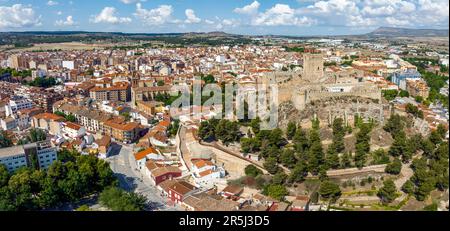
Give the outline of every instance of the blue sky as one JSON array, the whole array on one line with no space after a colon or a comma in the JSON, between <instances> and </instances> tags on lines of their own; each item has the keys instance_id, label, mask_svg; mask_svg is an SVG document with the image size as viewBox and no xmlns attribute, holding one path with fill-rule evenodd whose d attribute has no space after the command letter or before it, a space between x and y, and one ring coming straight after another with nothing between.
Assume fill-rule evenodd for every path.
<instances>
[{"instance_id":1,"label":"blue sky","mask_svg":"<svg viewBox=\"0 0 450 231\"><path fill-rule=\"evenodd\" d=\"M154 33L167 32L197 32L220 31L242 34L320 35L347 34L355 34L368 32L380 26L387 26L417 28L447 28L449 19L449 0L443 0L265 0L110 0L0 0L0 31L63 30L134 32Z\"/></svg>"}]
</instances>

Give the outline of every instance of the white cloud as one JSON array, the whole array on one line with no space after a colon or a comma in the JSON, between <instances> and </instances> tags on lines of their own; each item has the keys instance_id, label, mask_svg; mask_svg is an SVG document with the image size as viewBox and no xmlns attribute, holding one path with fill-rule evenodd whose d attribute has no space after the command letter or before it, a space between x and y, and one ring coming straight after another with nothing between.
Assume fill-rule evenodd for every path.
<instances>
[{"instance_id":1,"label":"white cloud","mask_svg":"<svg viewBox=\"0 0 450 231\"><path fill-rule=\"evenodd\" d=\"M50 6L54 6L60 4L56 1L51 1L51 0L47 2L47 5Z\"/></svg>"},{"instance_id":2,"label":"white cloud","mask_svg":"<svg viewBox=\"0 0 450 231\"><path fill-rule=\"evenodd\" d=\"M55 25L60 26L73 26L77 24L73 19L74 18L70 15L68 16L67 16L66 20L57 20L55 23Z\"/></svg>"},{"instance_id":3,"label":"white cloud","mask_svg":"<svg viewBox=\"0 0 450 231\"><path fill-rule=\"evenodd\" d=\"M406 26L410 25L410 22L407 20L398 19L394 17L387 17L386 20L387 23L392 26Z\"/></svg>"},{"instance_id":4,"label":"white cloud","mask_svg":"<svg viewBox=\"0 0 450 231\"><path fill-rule=\"evenodd\" d=\"M62 11L57 11L56 14L58 15L62 15Z\"/></svg>"},{"instance_id":5,"label":"white cloud","mask_svg":"<svg viewBox=\"0 0 450 231\"><path fill-rule=\"evenodd\" d=\"M206 19L203 21L207 24L211 24L209 25L214 24L214 21Z\"/></svg>"},{"instance_id":6,"label":"white cloud","mask_svg":"<svg viewBox=\"0 0 450 231\"><path fill-rule=\"evenodd\" d=\"M41 25L41 16L36 16L35 12L31 6L25 6L21 4L15 4L10 7L6 6L0 6L0 28L17 28L37 26Z\"/></svg>"},{"instance_id":7,"label":"white cloud","mask_svg":"<svg viewBox=\"0 0 450 231\"><path fill-rule=\"evenodd\" d=\"M400 15L403 13L410 13L415 11L416 7L413 3L405 1L399 0L386 1L384 0L372 0L367 2L367 5L363 7L362 12L362 13L366 15L377 16L395 15Z\"/></svg>"},{"instance_id":8,"label":"white cloud","mask_svg":"<svg viewBox=\"0 0 450 231\"><path fill-rule=\"evenodd\" d=\"M244 14L252 15L257 13L260 6L260 3L258 1L254 1L254 2L241 8L235 8L234 11L235 13Z\"/></svg>"},{"instance_id":9,"label":"white cloud","mask_svg":"<svg viewBox=\"0 0 450 231\"><path fill-rule=\"evenodd\" d=\"M96 14L92 20L91 18L91 22L96 23L106 23L115 24L128 23L132 21L131 18L127 17L120 17L116 16L116 9L113 7L105 7L97 16Z\"/></svg>"},{"instance_id":10,"label":"white cloud","mask_svg":"<svg viewBox=\"0 0 450 231\"><path fill-rule=\"evenodd\" d=\"M253 18L252 23L253 25L274 26L306 26L310 25L315 24L315 20L312 19L305 16L298 17L295 10L288 5L284 4L277 4L263 13L259 13L257 17Z\"/></svg>"},{"instance_id":11,"label":"white cloud","mask_svg":"<svg viewBox=\"0 0 450 231\"><path fill-rule=\"evenodd\" d=\"M119 0L123 3L126 4L130 4L140 2L144 2L147 0Z\"/></svg>"},{"instance_id":12,"label":"white cloud","mask_svg":"<svg viewBox=\"0 0 450 231\"><path fill-rule=\"evenodd\" d=\"M191 24L192 23L197 23L201 22L201 19L199 18L195 15L195 11L191 9L186 9L185 12L185 14L187 18L185 21L185 23Z\"/></svg>"},{"instance_id":13,"label":"white cloud","mask_svg":"<svg viewBox=\"0 0 450 231\"><path fill-rule=\"evenodd\" d=\"M171 5L161 5L157 8L153 9L144 9L140 3L137 3L136 6L137 7L136 12L133 14L145 24L152 25L161 25L170 22L174 23L178 23L180 21L176 20L171 20L171 16L173 12L173 9Z\"/></svg>"}]
</instances>

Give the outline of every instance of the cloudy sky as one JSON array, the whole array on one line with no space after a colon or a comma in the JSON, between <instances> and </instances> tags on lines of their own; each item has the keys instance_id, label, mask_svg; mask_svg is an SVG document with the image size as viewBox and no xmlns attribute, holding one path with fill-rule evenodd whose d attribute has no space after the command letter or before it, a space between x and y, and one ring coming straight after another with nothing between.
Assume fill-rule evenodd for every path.
<instances>
[{"instance_id":1,"label":"cloudy sky","mask_svg":"<svg viewBox=\"0 0 450 231\"><path fill-rule=\"evenodd\" d=\"M196 32L223 31L231 33L246 34L312 35L355 34L368 32L380 26L387 26L417 28L448 28L449 22L449 0L269 0L70 0L0 0L0 31L37 31L72 30L157 33L166 32Z\"/></svg>"}]
</instances>

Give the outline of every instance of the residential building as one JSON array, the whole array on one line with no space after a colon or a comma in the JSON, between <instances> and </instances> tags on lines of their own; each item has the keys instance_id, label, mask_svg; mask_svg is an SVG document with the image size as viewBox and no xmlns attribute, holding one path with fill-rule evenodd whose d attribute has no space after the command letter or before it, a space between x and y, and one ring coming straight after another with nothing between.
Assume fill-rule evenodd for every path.
<instances>
[{"instance_id":1,"label":"residential building","mask_svg":"<svg viewBox=\"0 0 450 231\"><path fill-rule=\"evenodd\" d=\"M108 158L112 150L112 146L111 137L105 135L100 139L96 140L95 143L97 147L98 157L102 159Z\"/></svg>"},{"instance_id":2,"label":"residential building","mask_svg":"<svg viewBox=\"0 0 450 231\"><path fill-rule=\"evenodd\" d=\"M32 116L31 122L31 126L35 128L39 128L47 131L52 135L58 135L62 134L62 124L65 120L65 118L52 113L43 113Z\"/></svg>"},{"instance_id":3,"label":"residential building","mask_svg":"<svg viewBox=\"0 0 450 231\"><path fill-rule=\"evenodd\" d=\"M197 188L193 185L183 180L179 181L176 181L168 187L168 189L167 194L169 199L173 202L177 204L181 204L186 197L192 194L196 191Z\"/></svg>"},{"instance_id":4,"label":"residential building","mask_svg":"<svg viewBox=\"0 0 450 231\"><path fill-rule=\"evenodd\" d=\"M157 150L152 147L148 147L150 148L145 149L134 154L135 159L137 166L139 170L144 170L146 162L149 160L162 160L163 158L163 156L159 154Z\"/></svg>"},{"instance_id":5,"label":"residential building","mask_svg":"<svg viewBox=\"0 0 450 231\"><path fill-rule=\"evenodd\" d=\"M21 145L5 148L0 149L0 163L5 165L7 169L11 172L16 170L22 167L32 167L34 166L40 169L47 169L57 158L57 154L56 147L52 147L51 143L47 141L33 143L31 144ZM37 162L37 166L33 165Z\"/></svg>"},{"instance_id":6,"label":"residential building","mask_svg":"<svg viewBox=\"0 0 450 231\"><path fill-rule=\"evenodd\" d=\"M126 102L130 101L131 95L130 86L126 83L118 83L110 87L95 87L89 90L90 94L90 98L94 99L98 101L119 101Z\"/></svg>"},{"instance_id":7,"label":"residential building","mask_svg":"<svg viewBox=\"0 0 450 231\"><path fill-rule=\"evenodd\" d=\"M17 111L24 109L32 108L32 101L26 98L20 96L16 96L16 95L11 97L7 105L5 105L6 116L10 116L11 115L16 114Z\"/></svg>"},{"instance_id":8,"label":"residential building","mask_svg":"<svg viewBox=\"0 0 450 231\"><path fill-rule=\"evenodd\" d=\"M219 195L211 195L207 193L203 192L201 193L193 194L186 196L182 204L185 209L189 211L237 211L239 208L239 202L234 201L226 199Z\"/></svg>"},{"instance_id":9,"label":"residential building","mask_svg":"<svg viewBox=\"0 0 450 231\"><path fill-rule=\"evenodd\" d=\"M146 175L150 178L153 185L158 185L162 182L166 180L171 180L180 177L182 174L182 172L178 167L174 166L168 166L163 164L159 164L152 160L148 160L146 163L145 174Z\"/></svg>"},{"instance_id":10,"label":"residential building","mask_svg":"<svg viewBox=\"0 0 450 231\"><path fill-rule=\"evenodd\" d=\"M86 129L78 124L71 122L63 122L62 125L62 132L65 137L69 138L74 139L82 137L86 134Z\"/></svg>"},{"instance_id":11,"label":"residential building","mask_svg":"<svg viewBox=\"0 0 450 231\"><path fill-rule=\"evenodd\" d=\"M105 134L110 136L116 140L122 142L126 143L130 143L136 140L139 136L140 127L138 123L134 122L126 122L122 120L118 119L112 119L103 123L104 130Z\"/></svg>"},{"instance_id":12,"label":"residential building","mask_svg":"<svg viewBox=\"0 0 450 231\"><path fill-rule=\"evenodd\" d=\"M12 117L7 117L5 118L0 118L0 124L2 129L6 131L7 130L12 130L16 128L17 126L16 120Z\"/></svg>"}]
</instances>

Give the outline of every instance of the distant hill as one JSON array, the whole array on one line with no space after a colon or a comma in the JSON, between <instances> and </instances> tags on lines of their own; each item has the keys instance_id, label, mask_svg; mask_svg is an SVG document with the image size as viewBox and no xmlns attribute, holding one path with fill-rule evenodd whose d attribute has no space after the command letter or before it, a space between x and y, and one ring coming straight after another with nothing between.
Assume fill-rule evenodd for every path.
<instances>
[{"instance_id":1,"label":"distant hill","mask_svg":"<svg viewBox=\"0 0 450 231\"><path fill-rule=\"evenodd\" d=\"M367 34L368 36L375 37L448 37L449 35L449 30L447 29L416 29L404 28L384 27L380 27L374 31Z\"/></svg>"},{"instance_id":2,"label":"distant hill","mask_svg":"<svg viewBox=\"0 0 450 231\"><path fill-rule=\"evenodd\" d=\"M27 32L0 32L0 45L13 45L16 47L29 47L37 43L51 43L74 42L94 42L98 40L108 40L112 42L131 40L140 41L159 41L177 46L192 45L211 45L227 45L246 44L251 43L251 39L246 36L225 33L220 31L192 33L132 33L110 32L99 32L77 31L29 31Z\"/></svg>"}]
</instances>

